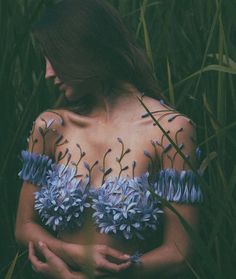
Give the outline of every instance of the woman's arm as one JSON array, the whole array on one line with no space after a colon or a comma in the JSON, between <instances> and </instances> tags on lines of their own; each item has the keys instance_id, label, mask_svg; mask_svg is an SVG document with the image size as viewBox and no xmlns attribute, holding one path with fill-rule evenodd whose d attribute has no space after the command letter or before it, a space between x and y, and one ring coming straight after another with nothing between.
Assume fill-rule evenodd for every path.
<instances>
[{"instance_id":1,"label":"woman's arm","mask_svg":"<svg viewBox=\"0 0 236 279\"><path fill-rule=\"evenodd\" d=\"M194 178L195 174L191 173L191 167L197 167L196 148L196 131L192 121L186 117L176 114L175 117L170 117L168 121L163 120L162 127L166 132L159 143L161 147L159 150L161 166L164 172L163 181L159 183L160 189L159 194L170 203L174 210L196 231L198 227L198 206L192 203L196 196L196 202L200 201L197 192L199 186ZM163 278L167 278L172 275L180 273L187 269L186 261L193 253L192 245L190 237L184 228L177 214L167 207L164 207L164 240L161 246L145 254L141 258L142 264L135 267L137 278L143 278L148 274L152 274L159 275ZM194 195L192 190L196 190L195 197ZM179 150L174 146L176 145Z\"/></svg>"},{"instance_id":2,"label":"woman's arm","mask_svg":"<svg viewBox=\"0 0 236 279\"><path fill-rule=\"evenodd\" d=\"M130 266L129 256L122 253L112 248L102 245L96 245L86 246L75 244L67 243L56 238L44 229L38 222L38 217L34 210L34 197L33 193L36 191L37 187L28 182L24 182L20 196L16 222L15 235L17 242L22 245L27 247L30 241L32 242L37 251L41 251L39 244L39 241L44 242L54 254L58 256L70 266L74 268L82 267L86 265L87 257L87 250L91 250L91 259L94 269L102 268L109 271L114 272L124 270ZM121 263L115 264L107 260L107 257L111 257Z\"/></svg>"},{"instance_id":3,"label":"woman's arm","mask_svg":"<svg viewBox=\"0 0 236 279\"><path fill-rule=\"evenodd\" d=\"M37 256L35 253L35 250L32 242L29 242L29 258L31 262L33 270L38 273L40 273L46 276L50 276L50 278L63 279L86 279L87 277L81 272L75 272L71 271L67 265L58 257L48 249L48 248L45 244L41 243L40 246L40 250L44 257L46 261L47 262L42 262Z\"/></svg>"},{"instance_id":4,"label":"woman's arm","mask_svg":"<svg viewBox=\"0 0 236 279\"><path fill-rule=\"evenodd\" d=\"M54 114L48 112L44 112L35 120L28 142L28 149L29 151L24 158L24 166L19 176L24 180L28 180L23 183L20 195L16 221L15 233L15 237L18 243L26 247L27 247L30 240L38 251L39 246L37 242L41 241L45 243L50 249L54 253L71 266L76 267L83 265L86 259L86 246L66 243L56 238L40 225L39 218L34 208L35 198L34 193L40 189L45 181L45 177L42 177L46 170L48 161L50 156L55 153L54 147L58 140L58 135L63 135L62 126L62 122L57 119L53 119ZM118 265L111 267L109 262L106 258L106 256L111 256L116 259L119 259L121 263L121 268L123 261L127 262L127 257L118 251L107 247L102 247L98 245L92 245L93 255L97 255L94 264L97 268L101 264L104 269L117 268ZM47 155L48 159L45 160L46 157L38 159L37 155Z\"/></svg>"},{"instance_id":5,"label":"woman's arm","mask_svg":"<svg viewBox=\"0 0 236 279\"><path fill-rule=\"evenodd\" d=\"M33 242L34 246L39 250L38 242L42 241L46 243L54 253L67 262L71 264L70 260L63 250L63 246L64 242L56 238L52 235L46 230L37 222L39 222L38 217L34 210L34 192L38 190L38 187L28 182L24 182L21 190L18 207L16 220L15 233L15 237L18 243L23 246L27 248L29 241Z\"/></svg>"},{"instance_id":6,"label":"woman's arm","mask_svg":"<svg viewBox=\"0 0 236 279\"><path fill-rule=\"evenodd\" d=\"M62 242L54 237L39 224L39 218L34 209L34 193L40 189L41 185L41 176L37 175L39 179L35 184L31 181L40 166L41 169L43 167L38 165L32 166L34 161L30 159L32 161L26 163L25 159L23 159L23 175L19 175L23 180L27 180L28 182L24 181L21 190L18 205L15 230L15 237L18 243L26 247L28 246L28 242L32 241L37 248L38 246L38 241L42 240L50 246L58 255L62 255ZM37 118L34 122L28 140L28 149L30 153L50 156L53 152L53 147L55 143L56 136L53 130L57 130L61 128L57 118L52 119L52 114L48 112L44 112L37 117ZM42 170L41 173L45 173Z\"/></svg>"},{"instance_id":7,"label":"woman's arm","mask_svg":"<svg viewBox=\"0 0 236 279\"><path fill-rule=\"evenodd\" d=\"M101 278L107 277L108 275L114 277L114 274L118 273L127 268L131 263L129 262L122 265L110 264L117 268L113 268L108 272L102 267L95 269L92 263L85 268L81 271L74 271L69 268L62 260L49 249L45 243L40 242L39 244L41 252L45 259L45 262L43 262L36 256L34 247L32 242L29 242L29 258L31 262L33 270L46 276L50 276L50 278L63 279L82 279L98 277Z\"/></svg>"},{"instance_id":8,"label":"woman's arm","mask_svg":"<svg viewBox=\"0 0 236 279\"><path fill-rule=\"evenodd\" d=\"M187 232L186 232L177 215L169 209L165 208L164 210L165 222L164 237L164 241L162 245L156 249L144 254L141 258L141 264L136 265L132 268L137 278L145 278L152 275L156 278L154 275L159 276L157 275L163 276L160 278L168 278L171 276L178 274L187 270L186 259L192 256L192 249L191 240ZM197 228L198 218L198 210L197 206L176 204L173 203L171 204L192 228L195 229Z\"/></svg>"}]
</instances>

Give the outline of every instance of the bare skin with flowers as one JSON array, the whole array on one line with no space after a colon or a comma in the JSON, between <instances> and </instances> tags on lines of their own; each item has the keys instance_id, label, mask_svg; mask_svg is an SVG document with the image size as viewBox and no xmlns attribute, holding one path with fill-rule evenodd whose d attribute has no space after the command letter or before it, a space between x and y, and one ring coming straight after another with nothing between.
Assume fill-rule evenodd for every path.
<instances>
[{"instance_id":1,"label":"bare skin with flowers","mask_svg":"<svg viewBox=\"0 0 236 279\"><path fill-rule=\"evenodd\" d=\"M198 204L202 202L202 194L199 183L198 162L195 126L189 118L168 105L162 98L148 62L133 38L126 28L116 10L103 0L66 0L59 3L47 11L45 15L35 28L34 32L41 45L45 56L46 68L45 78L51 80L60 91L63 102L57 107L43 112L35 119L28 141L28 148L22 151L22 168L18 176L24 181L20 194L15 233L17 241L23 246L28 247L30 261L34 271L49 278L66 279L105 278L168 278L180 274L187 269L186 261L193 255L192 242L181 222L181 217L195 231L198 227Z\"/></svg>"},{"instance_id":2,"label":"bare skin with flowers","mask_svg":"<svg viewBox=\"0 0 236 279\"><path fill-rule=\"evenodd\" d=\"M150 106L158 105L160 110L154 110L153 114L166 131L166 135L162 133L158 127L154 127L153 122L145 112L137 97L136 101L137 119L129 121L130 114L124 115L123 122L119 120L119 126L112 127L107 123L103 123L98 126L97 122L64 110L47 111L39 116L33 126L29 139L29 150L24 153L25 166L20 175L24 178L29 171L27 162L30 162L32 154L40 154L37 156L44 156L45 163L53 166L48 172L50 177L46 186L40 185L36 188L34 209L36 210L37 218L41 218L47 228L57 232L58 239L72 243L87 246L91 242L116 249L125 254L131 255L138 251L144 255L153 249L160 250L170 246L171 234L167 242L161 243L163 236L161 227L163 213L177 219L174 214L162 207L161 202L152 195L150 191L154 191L158 195L163 194L157 182L165 176L160 177L160 171L165 170L166 181L174 177L177 181L179 175L177 171L187 170L187 161L194 162L196 158L194 153L196 144L193 124L189 119L168 107L163 103L152 100L146 97L141 98ZM182 159L175 148L167 139L168 134L185 155L186 160ZM173 205L184 212L186 208L192 207L193 213L196 209L192 205ZM106 211L109 203L115 220L109 221L109 215ZM182 199L181 203L191 203L190 196L187 201ZM179 197L183 197L185 189L183 188ZM172 247L174 253L179 254L176 248ZM133 190L136 186L137 200ZM185 178L192 181L186 172ZM109 131L109 139L106 141L107 131ZM132 129L132 135L126 133ZM188 245L184 244L186 253ZM96 192L90 195L89 190ZM145 200L144 194L149 193ZM71 265L76 263L66 262ZM145 137L139 136L145 133ZM163 184L167 188L167 183ZM144 241L148 237L149 241Z\"/></svg>"}]
</instances>

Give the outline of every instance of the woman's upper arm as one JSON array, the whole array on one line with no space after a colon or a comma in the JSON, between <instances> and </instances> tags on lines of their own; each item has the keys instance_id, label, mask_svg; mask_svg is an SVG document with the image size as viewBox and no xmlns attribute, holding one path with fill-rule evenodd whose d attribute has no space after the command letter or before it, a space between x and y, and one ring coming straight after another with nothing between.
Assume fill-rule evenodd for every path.
<instances>
[{"instance_id":1,"label":"woman's upper arm","mask_svg":"<svg viewBox=\"0 0 236 279\"><path fill-rule=\"evenodd\" d=\"M46 173L52 162L51 155L52 157L52 146L55 140L55 120L49 117L53 115L48 112L42 112L33 123L29 138L28 139L28 146L27 150L23 150L21 155L22 159L22 168L19 173L19 177L23 180L23 184L21 189L18 206L16 224L16 230L18 230L22 224L30 222L39 220L37 215L34 209L34 193L38 191L43 185L45 181Z\"/></svg>"},{"instance_id":2,"label":"woman's upper arm","mask_svg":"<svg viewBox=\"0 0 236 279\"><path fill-rule=\"evenodd\" d=\"M175 253L176 260L181 262L187 257L191 256L192 252L192 248L191 239L188 233L184 227L180 219L177 214L170 209L166 207L164 208L165 222L164 240L164 244L174 249ZM197 231L198 225L199 211L197 205L190 205L174 203L169 203L187 223L191 226L193 230Z\"/></svg>"},{"instance_id":3,"label":"woman's upper arm","mask_svg":"<svg viewBox=\"0 0 236 279\"><path fill-rule=\"evenodd\" d=\"M162 161L163 170L162 185L159 185L159 194L168 202L166 206L163 207L165 222L164 233L164 244L173 248L176 252L177 257L181 260L192 253L191 245L191 240L187 232L182 223L181 218L182 218L196 231L198 227L199 211L198 204L202 202L202 194L198 180L197 166L198 162L196 140L196 132L194 124L187 117L179 116L169 123L168 134L172 141L178 146L179 150L177 150L172 143L171 146L166 152L163 152ZM164 137L164 146L168 146L170 142L167 137ZM181 152L183 156L179 154Z\"/></svg>"},{"instance_id":4,"label":"woman's upper arm","mask_svg":"<svg viewBox=\"0 0 236 279\"><path fill-rule=\"evenodd\" d=\"M38 187L29 182L24 181L22 186L19 198L16 223L16 229L20 225L31 222L33 221L38 222L38 217L34 209L34 192L38 191Z\"/></svg>"}]
</instances>

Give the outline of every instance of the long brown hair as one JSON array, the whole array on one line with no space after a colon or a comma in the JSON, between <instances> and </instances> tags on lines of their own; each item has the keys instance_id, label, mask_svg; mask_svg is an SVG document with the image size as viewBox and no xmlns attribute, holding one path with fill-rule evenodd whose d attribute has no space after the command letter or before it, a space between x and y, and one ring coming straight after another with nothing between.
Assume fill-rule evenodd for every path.
<instances>
[{"instance_id":1,"label":"long brown hair","mask_svg":"<svg viewBox=\"0 0 236 279\"><path fill-rule=\"evenodd\" d=\"M113 94L125 82L132 84L141 92L148 96L158 99L163 98L159 92L158 84L153 75L152 69L146 57L145 53L138 45L134 36L123 23L121 18L117 11L109 4L103 0L65 0L47 9L43 17L32 28L33 33L39 42L42 48L44 53L50 61L59 78L66 84L75 85L78 81L91 82L93 79L101 82L104 86L103 94L106 96ZM79 100L78 105L82 107L91 106L91 101L88 96Z\"/></svg>"}]
</instances>

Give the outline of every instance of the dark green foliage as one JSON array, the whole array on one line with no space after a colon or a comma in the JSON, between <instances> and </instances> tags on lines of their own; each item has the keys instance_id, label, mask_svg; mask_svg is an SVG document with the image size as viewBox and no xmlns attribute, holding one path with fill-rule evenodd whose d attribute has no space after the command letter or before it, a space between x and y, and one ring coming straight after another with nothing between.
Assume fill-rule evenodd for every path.
<instances>
[{"instance_id":1,"label":"dark green foliage","mask_svg":"<svg viewBox=\"0 0 236 279\"><path fill-rule=\"evenodd\" d=\"M236 1L232 0L114 0L109 1L120 11L126 23L135 33L140 43L146 50L156 76L165 95L172 105L182 112L188 115L197 125L198 141L204 152L204 160L201 167L206 169L204 188L205 202L201 209L201 231L196 235L185 225L194 240L194 248L196 252L196 260L190 263L194 278L208 279L213 278L225 279L234 278L235 268L236 235L235 237L236 219L235 190L236 178L236 92L236 23L235 19ZM0 0L0 62L1 126L0 141L1 145L0 168L0 185L1 189L0 202L0 247L1 269L2 275L8 269L18 250L14 237L14 226L19 192L21 183L17 177L17 173L20 167L18 156L20 150L26 147L26 141L32 122L39 113L52 105L55 99L54 89L44 81L43 60L39 51L29 32L31 23L39 16L44 7L54 1L28 0ZM29 278L29 268L26 264L27 256L25 252L18 259L13 278Z\"/></svg>"}]
</instances>

